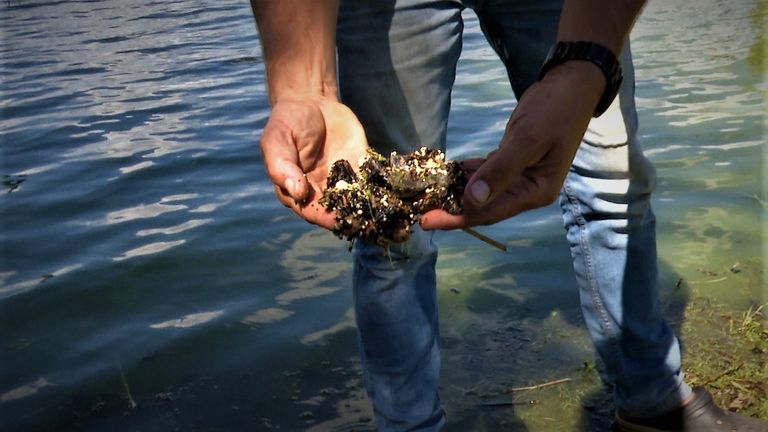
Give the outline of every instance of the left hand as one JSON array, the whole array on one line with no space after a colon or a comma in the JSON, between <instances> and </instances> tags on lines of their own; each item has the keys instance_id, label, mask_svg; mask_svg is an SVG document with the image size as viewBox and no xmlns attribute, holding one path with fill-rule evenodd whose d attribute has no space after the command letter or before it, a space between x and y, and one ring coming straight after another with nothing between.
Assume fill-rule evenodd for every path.
<instances>
[{"instance_id":1,"label":"left hand","mask_svg":"<svg viewBox=\"0 0 768 432\"><path fill-rule=\"evenodd\" d=\"M308 222L330 230L335 227L335 214L319 204L331 166L337 159L347 159L356 170L358 161L368 146L362 125L350 109L333 98L314 96L305 96L281 99L274 105L268 121L263 131L260 144L268 174L274 185L276 196L282 203Z\"/></svg>"},{"instance_id":2,"label":"left hand","mask_svg":"<svg viewBox=\"0 0 768 432\"><path fill-rule=\"evenodd\" d=\"M581 61L570 61L552 68L542 80L531 85L522 96L508 123L499 147L484 158L472 159L463 162L463 166L471 177L466 187L463 199L464 211L462 215L451 215L441 210L433 210L422 216L421 224L424 229L452 229L491 224L504 220L530 209L546 206L556 200L599 99L605 87L605 78L595 65Z\"/></svg>"}]
</instances>

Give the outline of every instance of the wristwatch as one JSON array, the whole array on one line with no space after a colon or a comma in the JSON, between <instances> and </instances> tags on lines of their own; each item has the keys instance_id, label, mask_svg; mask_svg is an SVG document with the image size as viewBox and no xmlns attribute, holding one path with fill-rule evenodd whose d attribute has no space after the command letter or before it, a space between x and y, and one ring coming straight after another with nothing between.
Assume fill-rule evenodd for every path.
<instances>
[{"instance_id":1,"label":"wristwatch","mask_svg":"<svg viewBox=\"0 0 768 432\"><path fill-rule=\"evenodd\" d=\"M623 78L620 64L615 54L608 48L598 43L587 41L561 42L553 45L549 52L543 65L540 70L538 80L540 81L552 67L573 60L581 60L591 62L600 68L606 79L606 86L595 110L594 117L598 117L609 107L616 96Z\"/></svg>"}]
</instances>

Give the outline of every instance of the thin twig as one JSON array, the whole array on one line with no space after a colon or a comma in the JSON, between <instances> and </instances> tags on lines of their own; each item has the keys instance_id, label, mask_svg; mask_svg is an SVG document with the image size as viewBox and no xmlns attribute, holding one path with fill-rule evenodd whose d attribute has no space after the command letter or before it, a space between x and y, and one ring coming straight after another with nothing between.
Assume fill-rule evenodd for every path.
<instances>
[{"instance_id":1,"label":"thin twig","mask_svg":"<svg viewBox=\"0 0 768 432\"><path fill-rule=\"evenodd\" d=\"M534 405L540 402L537 400L499 400L497 401L493 401L483 402L479 405L486 407L502 407L506 406L529 405Z\"/></svg>"},{"instance_id":2,"label":"thin twig","mask_svg":"<svg viewBox=\"0 0 768 432\"><path fill-rule=\"evenodd\" d=\"M463 231L484 242L488 244L505 252L507 251L507 247L502 243L484 235L478 232L471 228L464 228Z\"/></svg>"},{"instance_id":3,"label":"thin twig","mask_svg":"<svg viewBox=\"0 0 768 432\"><path fill-rule=\"evenodd\" d=\"M122 383L126 392L128 402L131 409L135 409L137 406L137 404L133 398L128 384L120 361L116 360L120 375Z\"/></svg>"},{"instance_id":4,"label":"thin twig","mask_svg":"<svg viewBox=\"0 0 768 432\"><path fill-rule=\"evenodd\" d=\"M744 195L755 200L761 204L765 207L768 208L768 201L765 200L755 193L749 194L743 193L740 195Z\"/></svg>"},{"instance_id":5,"label":"thin twig","mask_svg":"<svg viewBox=\"0 0 768 432\"><path fill-rule=\"evenodd\" d=\"M723 277L715 279L707 280L689 281L688 283L693 285L711 283L715 283L723 281L729 278L727 276L723 276Z\"/></svg>"},{"instance_id":6,"label":"thin twig","mask_svg":"<svg viewBox=\"0 0 768 432\"><path fill-rule=\"evenodd\" d=\"M513 392L518 391L533 390L542 388L550 386L564 383L572 381L572 378L565 378L561 379L550 381L540 384L522 387L514 387L509 390Z\"/></svg>"},{"instance_id":7,"label":"thin twig","mask_svg":"<svg viewBox=\"0 0 768 432\"><path fill-rule=\"evenodd\" d=\"M745 363L744 362L740 362L740 363L732 367L721 373L713 378L707 380L700 385L704 386L709 385L709 384L718 380L723 377L732 373L738 370L743 367Z\"/></svg>"}]
</instances>

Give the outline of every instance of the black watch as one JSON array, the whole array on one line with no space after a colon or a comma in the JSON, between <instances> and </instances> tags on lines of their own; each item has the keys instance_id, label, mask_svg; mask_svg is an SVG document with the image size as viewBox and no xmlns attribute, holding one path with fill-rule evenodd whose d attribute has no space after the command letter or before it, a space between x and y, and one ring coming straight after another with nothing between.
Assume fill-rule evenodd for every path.
<instances>
[{"instance_id":1,"label":"black watch","mask_svg":"<svg viewBox=\"0 0 768 432\"><path fill-rule=\"evenodd\" d=\"M605 112L616 96L623 78L620 64L615 54L608 48L598 43L586 41L577 41L573 42L557 42L550 50L543 65L540 70L538 80L542 80L548 71L555 66L571 60L581 60L591 62L600 68L606 79L606 87L595 109L594 117L598 117Z\"/></svg>"}]
</instances>

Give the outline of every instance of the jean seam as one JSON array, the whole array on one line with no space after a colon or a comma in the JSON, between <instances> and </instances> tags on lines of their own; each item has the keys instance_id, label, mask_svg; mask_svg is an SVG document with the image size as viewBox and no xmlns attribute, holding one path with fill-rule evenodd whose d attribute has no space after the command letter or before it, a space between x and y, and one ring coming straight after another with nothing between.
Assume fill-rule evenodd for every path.
<instances>
[{"instance_id":1,"label":"jean seam","mask_svg":"<svg viewBox=\"0 0 768 432\"><path fill-rule=\"evenodd\" d=\"M616 362L614 363L617 367L617 374L624 375L624 370L621 353L621 348L618 344L615 330L609 319L597 286L591 250L587 237L587 225L586 220L580 210L578 199L571 189L568 179L564 183L563 189L566 196L571 205L573 215L579 230L579 246L584 257L587 283L592 300L598 313L600 323L603 330L608 336L608 342Z\"/></svg>"}]
</instances>

